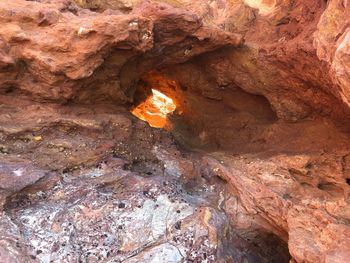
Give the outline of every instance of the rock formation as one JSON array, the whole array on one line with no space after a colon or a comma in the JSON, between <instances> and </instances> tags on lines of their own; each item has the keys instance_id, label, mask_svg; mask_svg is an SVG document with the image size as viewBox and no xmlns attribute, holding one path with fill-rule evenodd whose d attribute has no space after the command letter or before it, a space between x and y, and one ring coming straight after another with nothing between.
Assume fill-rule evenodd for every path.
<instances>
[{"instance_id":1,"label":"rock formation","mask_svg":"<svg viewBox=\"0 0 350 263\"><path fill-rule=\"evenodd\" d=\"M209 262L258 263L262 262L321 263L348 263L350 256L350 148L349 144L350 78L350 2L346 0L207 0L2 0L0 4L0 263L52 262ZM148 123L133 116L132 112L152 96L153 89L172 99L177 108L166 119L166 129L151 128ZM151 118L153 112L148 112L143 119Z\"/></svg>"}]
</instances>

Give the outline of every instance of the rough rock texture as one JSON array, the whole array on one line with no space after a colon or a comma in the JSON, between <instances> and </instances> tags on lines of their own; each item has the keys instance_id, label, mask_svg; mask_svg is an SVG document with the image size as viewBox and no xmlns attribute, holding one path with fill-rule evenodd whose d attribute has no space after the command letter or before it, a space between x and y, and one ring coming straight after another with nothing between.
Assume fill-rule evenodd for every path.
<instances>
[{"instance_id":1,"label":"rough rock texture","mask_svg":"<svg viewBox=\"0 0 350 263\"><path fill-rule=\"evenodd\" d=\"M318 24L314 45L317 49L317 54L320 59L327 62L329 69L329 73L334 83L338 84L340 94L342 101L349 105L349 40L350 36L349 29L349 21L350 10L348 1L330 1L327 8L322 15Z\"/></svg>"},{"instance_id":2,"label":"rough rock texture","mask_svg":"<svg viewBox=\"0 0 350 263\"><path fill-rule=\"evenodd\" d=\"M289 0L271 1L248 0L216 1L163 0L153 2L165 2L197 15L202 21L205 26L229 33L238 33L244 37L245 45L239 49L221 49L213 54L205 54L203 59L193 61L201 71L205 71L204 78L209 79L212 90L218 90L222 87L238 86L245 91L266 97L271 104L278 117L290 121L313 118L321 114L337 118L341 118L348 113L349 107L346 98L346 75L348 71L346 67L347 56L345 35L348 24L348 7L347 1L323 1L317 0L305 2L301 0L293 1ZM138 6L145 1L114 1L87 1L96 5L103 10L112 4L116 10L120 10L118 3L127 3L131 10L139 10ZM335 62L330 54L335 52L343 38L345 40ZM76 1L84 6L84 1Z\"/></svg>"},{"instance_id":3,"label":"rough rock texture","mask_svg":"<svg viewBox=\"0 0 350 263\"><path fill-rule=\"evenodd\" d=\"M186 0L91 0L40 0L36 1L6 0L0 3L0 262L228 262L257 263L264 262L347 263L350 257L350 153L348 128L350 72L349 64L350 30L350 3L345 0L293 0L216 0L212 1ZM154 129L131 115L130 110L149 96L153 88L174 99L177 109L168 119L171 130Z\"/></svg>"},{"instance_id":4,"label":"rough rock texture","mask_svg":"<svg viewBox=\"0 0 350 263\"><path fill-rule=\"evenodd\" d=\"M0 42L3 50L0 57L1 75L1 89L6 91L17 88L23 91L29 92L39 98L62 100L68 100L77 97L88 97L92 100L94 96L85 95L85 89L92 88L96 96L110 97L121 100L127 99L123 91L131 88L123 86L126 78L135 81L135 77L123 67L126 62L139 53L150 52L149 56L157 57L160 49L165 55L171 48L172 55L180 62L200 53L222 46L240 44L241 39L239 35L228 32L213 31L209 28L204 27L197 16L184 10L176 9L166 5L153 5L147 2L130 15L122 15L116 11L109 11L101 14L78 8L69 1L49 1L49 3L40 3L20 0L8 2L3 0L0 4L1 15L0 20L2 25L0 33ZM188 38L186 45L190 45L194 42L198 42L197 48L189 54L185 52L185 47L173 47L178 43ZM96 92L96 83L106 82L101 92Z\"/></svg>"},{"instance_id":5,"label":"rough rock texture","mask_svg":"<svg viewBox=\"0 0 350 263\"><path fill-rule=\"evenodd\" d=\"M11 123L6 122L6 117L0 122L3 128L1 140L1 170L3 211L1 215L1 262L206 262L256 260L271 260L276 263L281 257L288 261L287 247L277 236L265 234L266 238L259 235L260 228L253 231L257 237L253 244L241 233L235 230L223 208L227 193L226 184L215 176L201 174L201 156L181 153L171 137L162 130L155 130L115 105L98 105L92 110L82 105L39 104L22 99L13 101L3 96L3 116L11 116ZM23 118L24 112L29 108L32 115ZM271 251L270 244L276 245L277 251Z\"/></svg>"}]
</instances>

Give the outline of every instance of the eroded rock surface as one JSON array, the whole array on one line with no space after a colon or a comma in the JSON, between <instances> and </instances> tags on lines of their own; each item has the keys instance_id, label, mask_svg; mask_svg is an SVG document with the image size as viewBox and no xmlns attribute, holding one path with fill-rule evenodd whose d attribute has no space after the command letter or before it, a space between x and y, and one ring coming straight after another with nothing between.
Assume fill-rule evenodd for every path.
<instances>
[{"instance_id":1,"label":"eroded rock surface","mask_svg":"<svg viewBox=\"0 0 350 263\"><path fill-rule=\"evenodd\" d=\"M349 109L349 1L236 0L232 1L155 0L37 1L0 1L0 262L230 262L255 263L266 262L347 263L350 257L350 157L348 117ZM171 124L169 130L154 129L131 115L130 111L149 96L152 88L162 92L175 102L177 108L167 121Z\"/></svg>"},{"instance_id":2,"label":"eroded rock surface","mask_svg":"<svg viewBox=\"0 0 350 263\"><path fill-rule=\"evenodd\" d=\"M1 216L2 256L3 262L187 262L218 262L265 259L277 262L281 256L288 260L287 245L274 236L263 238L255 241L255 245L233 227L230 219L223 209L225 199L229 194L226 184L216 176L202 174L200 155L180 152L173 139L165 131L155 130L116 106L108 105L92 110L84 106L59 106L60 111L55 111L57 104L38 104L31 112L33 117L22 119L27 101L17 100L16 104L22 103L22 108L6 103L8 113L16 125L2 123L2 144L1 179L5 182L2 186L3 211ZM276 253L268 250L270 241L281 249ZM264 229L257 228L256 236Z\"/></svg>"},{"instance_id":3,"label":"eroded rock surface","mask_svg":"<svg viewBox=\"0 0 350 263\"><path fill-rule=\"evenodd\" d=\"M17 1L2 1L0 5L1 15L0 20L2 24L0 35L0 41L2 48L1 57L1 90L18 89L31 93L38 98L61 100L68 100L77 97L83 97L87 90L80 93L81 89L87 89L97 82L106 82L101 93L94 91L95 96L111 97L122 101L127 99L123 91L132 87L125 87L120 75L124 75L124 64L139 54L149 52L148 58L164 59L168 55L180 62L187 60L197 54L227 45L239 45L241 41L241 35L223 31L219 32L203 26L200 19L193 13L164 4L153 4L146 2L140 8L129 14L123 15L116 11L109 11L102 14L79 8L70 1L46 1L42 3L21 0ZM196 48L192 52L186 53L186 46L190 46L197 42ZM145 70L154 63L161 64L157 61L151 61L138 70ZM129 79L136 78L133 74L126 72L124 78ZM143 73L136 70L134 74ZM187 42L185 47L183 42Z\"/></svg>"}]
</instances>

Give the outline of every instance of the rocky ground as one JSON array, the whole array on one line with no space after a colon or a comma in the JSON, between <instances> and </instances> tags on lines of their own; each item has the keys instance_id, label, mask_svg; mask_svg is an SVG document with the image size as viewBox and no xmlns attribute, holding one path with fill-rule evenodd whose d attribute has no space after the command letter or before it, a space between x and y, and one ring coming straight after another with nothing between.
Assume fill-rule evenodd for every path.
<instances>
[{"instance_id":1,"label":"rocky ground","mask_svg":"<svg viewBox=\"0 0 350 263\"><path fill-rule=\"evenodd\" d=\"M276 236L265 233L261 235L255 229L243 230L235 229L225 209L227 198L230 193L225 178L217 175L220 164L198 153L181 151L171 136L163 130L150 128L146 123L135 118L128 112L112 105L93 109L82 106L60 106L58 111L55 104L37 104L17 99L16 104L22 103L21 109L8 103L3 96L1 151L1 193L3 208L1 219L1 248L2 262L194 262L209 262L237 260L272 260L278 263L281 257L288 261L287 246ZM271 244L276 246L272 251Z\"/></svg>"},{"instance_id":2,"label":"rocky ground","mask_svg":"<svg viewBox=\"0 0 350 263\"><path fill-rule=\"evenodd\" d=\"M39 262L204 262L263 263L267 262L348 263L350 256L350 206L349 85L349 2L341 0L321 1L278 0L274 1L234 0L202 1L190 0L134 1L6 0L0 3L0 262ZM156 89L173 99L177 108L168 119L169 125L166 130L152 128L131 114L132 109L150 95L151 89Z\"/></svg>"}]
</instances>

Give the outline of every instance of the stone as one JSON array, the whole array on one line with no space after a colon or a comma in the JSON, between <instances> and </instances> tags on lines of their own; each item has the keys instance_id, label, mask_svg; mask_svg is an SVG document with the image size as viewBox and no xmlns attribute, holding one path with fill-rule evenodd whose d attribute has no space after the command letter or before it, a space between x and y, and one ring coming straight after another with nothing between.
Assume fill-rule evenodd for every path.
<instances>
[{"instance_id":1,"label":"stone","mask_svg":"<svg viewBox=\"0 0 350 263\"><path fill-rule=\"evenodd\" d=\"M72 0L0 1L0 262L212 262L345 263L349 260L350 240L349 182L350 178L349 139L349 1L231 0L200 1L196 0L98 0L94 1ZM151 128L147 122L152 118L152 111L141 120L132 115L131 111L148 99L153 89L161 92L173 100L176 109L164 116L168 129Z\"/></svg>"}]
</instances>

